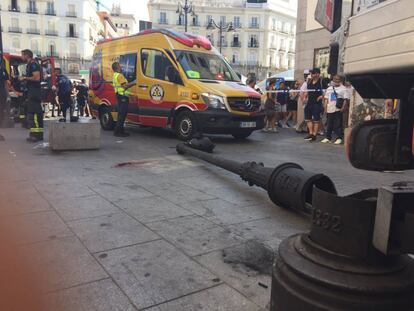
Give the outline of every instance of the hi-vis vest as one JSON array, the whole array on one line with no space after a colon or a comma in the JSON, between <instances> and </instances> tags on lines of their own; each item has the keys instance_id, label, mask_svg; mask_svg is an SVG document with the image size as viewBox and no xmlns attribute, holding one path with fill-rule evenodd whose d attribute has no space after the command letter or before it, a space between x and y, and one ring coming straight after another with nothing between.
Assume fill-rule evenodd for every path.
<instances>
[{"instance_id":1,"label":"hi-vis vest","mask_svg":"<svg viewBox=\"0 0 414 311\"><path fill-rule=\"evenodd\" d=\"M120 95L123 96L128 96L129 94L129 92L125 90L119 82L118 79L121 74L122 73L115 72L113 76L113 86L115 90L115 93Z\"/></svg>"}]
</instances>

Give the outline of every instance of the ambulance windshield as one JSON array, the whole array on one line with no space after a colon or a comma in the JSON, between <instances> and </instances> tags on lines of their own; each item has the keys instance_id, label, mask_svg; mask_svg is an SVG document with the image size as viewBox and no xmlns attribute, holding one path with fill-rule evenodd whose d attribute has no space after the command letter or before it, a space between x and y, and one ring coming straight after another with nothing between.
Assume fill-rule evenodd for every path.
<instances>
[{"instance_id":1,"label":"ambulance windshield","mask_svg":"<svg viewBox=\"0 0 414 311\"><path fill-rule=\"evenodd\" d=\"M229 65L225 61L220 55L196 52L189 51L175 50L176 57L186 74L189 79L221 80L226 81L234 81L238 82L240 81L237 75Z\"/></svg>"}]
</instances>

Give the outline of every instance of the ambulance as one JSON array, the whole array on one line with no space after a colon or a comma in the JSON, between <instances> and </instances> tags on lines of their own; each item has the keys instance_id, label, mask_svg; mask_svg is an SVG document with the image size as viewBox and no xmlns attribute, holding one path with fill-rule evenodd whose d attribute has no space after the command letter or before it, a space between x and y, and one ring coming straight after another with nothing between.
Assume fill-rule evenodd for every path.
<instances>
[{"instance_id":1,"label":"ambulance","mask_svg":"<svg viewBox=\"0 0 414 311\"><path fill-rule=\"evenodd\" d=\"M136 85L130 89L127 122L137 125L172 129L181 140L191 139L196 133L223 134L230 134L239 139L248 137L253 131L264 128L264 117L260 110L260 94L242 83L237 75L222 55L217 52L207 38L171 30L161 29L157 30L147 30L132 36L102 41L96 47L90 72L90 106L94 115L99 119L104 130L113 130L117 117L117 103L112 81L113 72L111 67L114 62L120 62L124 76L129 81L136 81Z\"/></svg>"}]
</instances>

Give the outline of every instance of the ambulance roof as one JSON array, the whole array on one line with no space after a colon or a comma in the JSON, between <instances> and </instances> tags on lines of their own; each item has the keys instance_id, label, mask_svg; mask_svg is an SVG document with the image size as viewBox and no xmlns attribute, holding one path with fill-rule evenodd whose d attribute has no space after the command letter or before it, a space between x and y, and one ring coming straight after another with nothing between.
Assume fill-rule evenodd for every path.
<instances>
[{"instance_id":1,"label":"ambulance roof","mask_svg":"<svg viewBox=\"0 0 414 311\"><path fill-rule=\"evenodd\" d=\"M207 38L202 36L185 33L169 29L149 29L130 36L112 39L107 39L99 42L98 44L101 44L128 38L136 37L154 34L158 34L157 33L165 35L175 40L180 43L190 47L198 46L203 48L207 50L211 50L212 48L211 42Z\"/></svg>"}]
</instances>

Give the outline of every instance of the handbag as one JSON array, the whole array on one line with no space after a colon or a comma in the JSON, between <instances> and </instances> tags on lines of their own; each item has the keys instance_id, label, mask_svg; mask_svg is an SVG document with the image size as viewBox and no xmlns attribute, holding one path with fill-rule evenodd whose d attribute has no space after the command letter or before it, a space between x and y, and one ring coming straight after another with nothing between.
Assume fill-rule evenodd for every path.
<instances>
[{"instance_id":1,"label":"handbag","mask_svg":"<svg viewBox=\"0 0 414 311\"><path fill-rule=\"evenodd\" d=\"M338 95L336 91L334 86L333 85L333 90L335 94L336 98L336 108L338 109L342 109L344 104L344 99L342 98L338 98Z\"/></svg>"}]
</instances>

